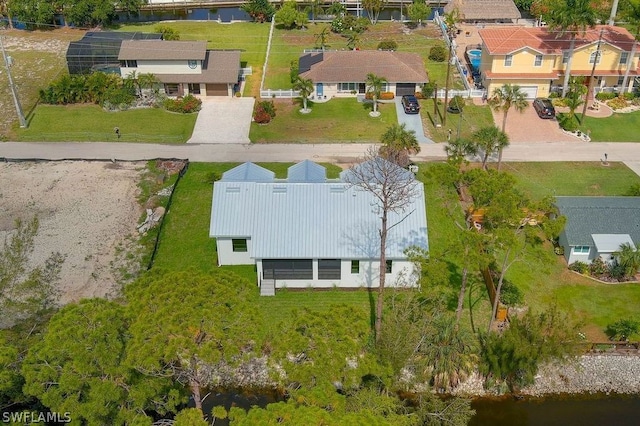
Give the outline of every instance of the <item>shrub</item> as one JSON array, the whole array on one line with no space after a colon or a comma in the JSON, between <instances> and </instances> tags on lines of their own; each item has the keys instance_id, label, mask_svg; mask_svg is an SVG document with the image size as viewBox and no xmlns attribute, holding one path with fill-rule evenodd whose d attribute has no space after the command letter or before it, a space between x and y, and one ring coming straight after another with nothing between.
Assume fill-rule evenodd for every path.
<instances>
[{"instance_id":1,"label":"shrub","mask_svg":"<svg viewBox=\"0 0 640 426\"><path fill-rule=\"evenodd\" d=\"M566 107L566 98L557 97L552 99L552 104L556 107Z\"/></svg>"},{"instance_id":2,"label":"shrub","mask_svg":"<svg viewBox=\"0 0 640 426\"><path fill-rule=\"evenodd\" d=\"M434 46L430 49L428 58L433 61L438 62L443 62L446 60L447 52L446 48L442 46L438 45Z\"/></svg>"},{"instance_id":3,"label":"shrub","mask_svg":"<svg viewBox=\"0 0 640 426\"><path fill-rule=\"evenodd\" d=\"M275 118L276 114L276 109L273 101L263 101L258 104L258 106L265 112L271 117L269 118Z\"/></svg>"},{"instance_id":4,"label":"shrub","mask_svg":"<svg viewBox=\"0 0 640 426\"><path fill-rule=\"evenodd\" d=\"M163 103L163 107L167 110L172 112L185 113L191 113L199 111L201 107L202 101L190 94L183 97L175 99L171 98L166 98Z\"/></svg>"},{"instance_id":5,"label":"shrub","mask_svg":"<svg viewBox=\"0 0 640 426\"><path fill-rule=\"evenodd\" d=\"M565 130L569 132L573 132L577 131L579 127L579 123L574 115L564 114L558 114L557 117L560 127Z\"/></svg>"},{"instance_id":6,"label":"shrub","mask_svg":"<svg viewBox=\"0 0 640 426\"><path fill-rule=\"evenodd\" d=\"M628 105L627 101L622 97L617 97L608 101L607 104L610 107L614 110L621 109L627 107Z\"/></svg>"},{"instance_id":7,"label":"shrub","mask_svg":"<svg viewBox=\"0 0 640 426\"><path fill-rule=\"evenodd\" d=\"M638 321L630 319L622 319L611 324L607 325L605 332L610 340L627 341L631 335L638 333L640 327L640 323Z\"/></svg>"},{"instance_id":8,"label":"shrub","mask_svg":"<svg viewBox=\"0 0 640 426\"><path fill-rule=\"evenodd\" d=\"M465 101L463 97L459 95L455 95L449 102L448 106L448 110L451 112L460 113L462 112L465 105Z\"/></svg>"},{"instance_id":9,"label":"shrub","mask_svg":"<svg viewBox=\"0 0 640 426\"><path fill-rule=\"evenodd\" d=\"M394 99L395 95L393 92L381 92L377 99L380 100L390 100ZM374 99L373 98L373 93L369 92L365 94L365 99L370 100Z\"/></svg>"},{"instance_id":10,"label":"shrub","mask_svg":"<svg viewBox=\"0 0 640 426\"><path fill-rule=\"evenodd\" d=\"M500 301L504 304L508 306L512 306L517 305L522 303L523 299L523 295L519 288L509 281L504 279L500 296Z\"/></svg>"},{"instance_id":11,"label":"shrub","mask_svg":"<svg viewBox=\"0 0 640 426\"><path fill-rule=\"evenodd\" d=\"M625 195L630 196L640 196L640 184L632 184L627 191Z\"/></svg>"},{"instance_id":12,"label":"shrub","mask_svg":"<svg viewBox=\"0 0 640 426\"><path fill-rule=\"evenodd\" d=\"M549 92L548 98L550 99L559 98L561 94L558 92L551 92L550 94Z\"/></svg>"},{"instance_id":13,"label":"shrub","mask_svg":"<svg viewBox=\"0 0 640 426\"><path fill-rule=\"evenodd\" d=\"M111 87L105 91L103 96L101 105L105 108L110 109L126 109L126 106L130 105L136 99L134 92L130 89L123 87L119 88Z\"/></svg>"},{"instance_id":14,"label":"shrub","mask_svg":"<svg viewBox=\"0 0 640 426\"><path fill-rule=\"evenodd\" d=\"M436 82L428 82L423 85L422 90L422 95L423 97L428 99L433 97L436 86Z\"/></svg>"},{"instance_id":15,"label":"shrub","mask_svg":"<svg viewBox=\"0 0 640 426\"><path fill-rule=\"evenodd\" d=\"M299 63L297 59L295 59L291 61L290 66L290 80L292 84L295 83L299 76Z\"/></svg>"},{"instance_id":16,"label":"shrub","mask_svg":"<svg viewBox=\"0 0 640 426\"><path fill-rule=\"evenodd\" d=\"M589 271L589 266L586 262L577 261L569 265L569 269L576 272L580 273L584 275L588 275Z\"/></svg>"},{"instance_id":17,"label":"shrub","mask_svg":"<svg viewBox=\"0 0 640 426\"><path fill-rule=\"evenodd\" d=\"M607 273L609 269L607 264L600 257L596 257L598 258L593 259L592 263L589 266L590 275L598 277L603 275Z\"/></svg>"},{"instance_id":18,"label":"shrub","mask_svg":"<svg viewBox=\"0 0 640 426\"><path fill-rule=\"evenodd\" d=\"M167 25L158 25L154 27L154 32L163 34L162 35L164 40L179 40L180 36L179 32L175 29Z\"/></svg>"},{"instance_id":19,"label":"shrub","mask_svg":"<svg viewBox=\"0 0 640 426\"><path fill-rule=\"evenodd\" d=\"M609 269L608 272L611 277L619 281L624 280L625 276L625 268L619 264L617 263L613 263L609 265Z\"/></svg>"},{"instance_id":20,"label":"shrub","mask_svg":"<svg viewBox=\"0 0 640 426\"><path fill-rule=\"evenodd\" d=\"M396 41L392 40L383 40L378 44L377 49L380 50L396 50L398 45Z\"/></svg>"},{"instance_id":21,"label":"shrub","mask_svg":"<svg viewBox=\"0 0 640 426\"><path fill-rule=\"evenodd\" d=\"M348 14L343 15L335 17L331 23L331 31L335 33L342 34L349 34L353 32L359 34L365 31L368 27L369 22L367 18L362 17L358 17Z\"/></svg>"},{"instance_id":22,"label":"shrub","mask_svg":"<svg viewBox=\"0 0 640 426\"><path fill-rule=\"evenodd\" d=\"M611 92L601 92L597 94L596 95L596 99L600 101L605 101L610 100L616 97L615 93Z\"/></svg>"},{"instance_id":23,"label":"shrub","mask_svg":"<svg viewBox=\"0 0 640 426\"><path fill-rule=\"evenodd\" d=\"M631 101L632 105L636 106L640 106L640 97L636 97Z\"/></svg>"},{"instance_id":24,"label":"shrub","mask_svg":"<svg viewBox=\"0 0 640 426\"><path fill-rule=\"evenodd\" d=\"M255 109L254 112L254 121L259 124L266 124L270 122L272 118L270 114L265 111L261 104L258 104Z\"/></svg>"},{"instance_id":25,"label":"shrub","mask_svg":"<svg viewBox=\"0 0 640 426\"><path fill-rule=\"evenodd\" d=\"M634 93L632 92L626 92L618 96L621 97L627 101L631 101L632 100L636 97Z\"/></svg>"}]
</instances>

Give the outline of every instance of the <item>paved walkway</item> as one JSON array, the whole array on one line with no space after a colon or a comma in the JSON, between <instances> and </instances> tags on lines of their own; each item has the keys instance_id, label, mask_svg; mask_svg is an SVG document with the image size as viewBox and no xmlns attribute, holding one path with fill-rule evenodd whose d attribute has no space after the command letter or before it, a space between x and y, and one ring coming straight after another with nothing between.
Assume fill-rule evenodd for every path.
<instances>
[{"instance_id":1,"label":"paved walkway","mask_svg":"<svg viewBox=\"0 0 640 426\"><path fill-rule=\"evenodd\" d=\"M227 144L231 143L238 144L250 144L249 133L255 99L251 97L234 98L226 97L209 97L203 99L202 108L198 115L191 138L186 142L190 144Z\"/></svg>"}]
</instances>

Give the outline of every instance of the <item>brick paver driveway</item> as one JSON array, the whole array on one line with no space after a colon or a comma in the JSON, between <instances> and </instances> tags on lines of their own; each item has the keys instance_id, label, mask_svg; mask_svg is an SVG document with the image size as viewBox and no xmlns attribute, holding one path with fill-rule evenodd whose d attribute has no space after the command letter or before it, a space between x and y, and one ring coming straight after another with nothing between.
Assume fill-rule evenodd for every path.
<instances>
[{"instance_id":1,"label":"brick paver driveway","mask_svg":"<svg viewBox=\"0 0 640 426\"><path fill-rule=\"evenodd\" d=\"M542 119L538 117L530 102L528 107L521 114L512 107L508 114L506 127L505 131L509 137L510 143L545 142L568 142L585 143L576 137L563 132L555 119ZM502 112L495 112L494 110L493 114L496 125L501 129L503 116Z\"/></svg>"}]
</instances>

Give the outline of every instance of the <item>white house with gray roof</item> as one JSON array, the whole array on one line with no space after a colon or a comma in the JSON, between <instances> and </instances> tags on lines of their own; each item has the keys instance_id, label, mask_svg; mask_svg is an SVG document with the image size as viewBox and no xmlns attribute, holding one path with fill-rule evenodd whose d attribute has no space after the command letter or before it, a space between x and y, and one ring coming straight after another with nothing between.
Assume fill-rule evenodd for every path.
<instances>
[{"instance_id":1,"label":"white house with gray roof","mask_svg":"<svg viewBox=\"0 0 640 426\"><path fill-rule=\"evenodd\" d=\"M258 283L262 295L273 295L276 288L353 288L377 286L379 274L380 218L374 211L375 201L371 193L348 184L342 179L327 179L325 167L307 160L290 167L286 179L275 179L273 172L251 163L245 163L223 174L222 178L214 183L210 230L210 237L215 238L219 265L256 264ZM428 250L426 210L423 185L417 181L417 195L403 213L389 215L389 224L397 224L389 230L387 245L387 286L415 285L414 267L403 252L412 245Z\"/></svg>"},{"instance_id":2,"label":"white house with gray roof","mask_svg":"<svg viewBox=\"0 0 640 426\"><path fill-rule=\"evenodd\" d=\"M589 263L598 256L605 262L612 262L614 252L618 251L621 244L629 243L634 246L640 243L640 197L556 197L556 203L560 214L566 216L568 222L559 238L559 243L564 249L564 254L569 264L579 261Z\"/></svg>"}]
</instances>

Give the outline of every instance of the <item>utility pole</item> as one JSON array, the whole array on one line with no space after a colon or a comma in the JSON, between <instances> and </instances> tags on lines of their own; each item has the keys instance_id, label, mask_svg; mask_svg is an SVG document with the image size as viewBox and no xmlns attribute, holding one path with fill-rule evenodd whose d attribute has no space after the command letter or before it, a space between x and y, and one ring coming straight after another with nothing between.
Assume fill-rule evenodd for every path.
<instances>
[{"instance_id":1,"label":"utility pole","mask_svg":"<svg viewBox=\"0 0 640 426\"><path fill-rule=\"evenodd\" d=\"M613 0L613 2L610 16L608 21L608 25L610 26L614 26L616 14L617 14L617 11L619 0Z\"/></svg>"},{"instance_id":2,"label":"utility pole","mask_svg":"<svg viewBox=\"0 0 640 426\"><path fill-rule=\"evenodd\" d=\"M585 101L583 107L581 119L583 123L589 100L589 96L593 90L592 87L595 74L596 67L600 59L601 53L601 49L600 51L604 30L604 28L601 28L597 45L594 57L594 60L589 80L587 88L587 93L585 97Z\"/></svg>"},{"instance_id":3,"label":"utility pole","mask_svg":"<svg viewBox=\"0 0 640 426\"><path fill-rule=\"evenodd\" d=\"M10 67L11 65L7 56L6 53L3 42L3 38L4 37L0 36L0 46L5 64L6 69L8 77L10 90L11 90L16 110L19 120L21 128L27 128L27 123L22 110L18 97L17 91L11 74Z\"/></svg>"}]
</instances>

